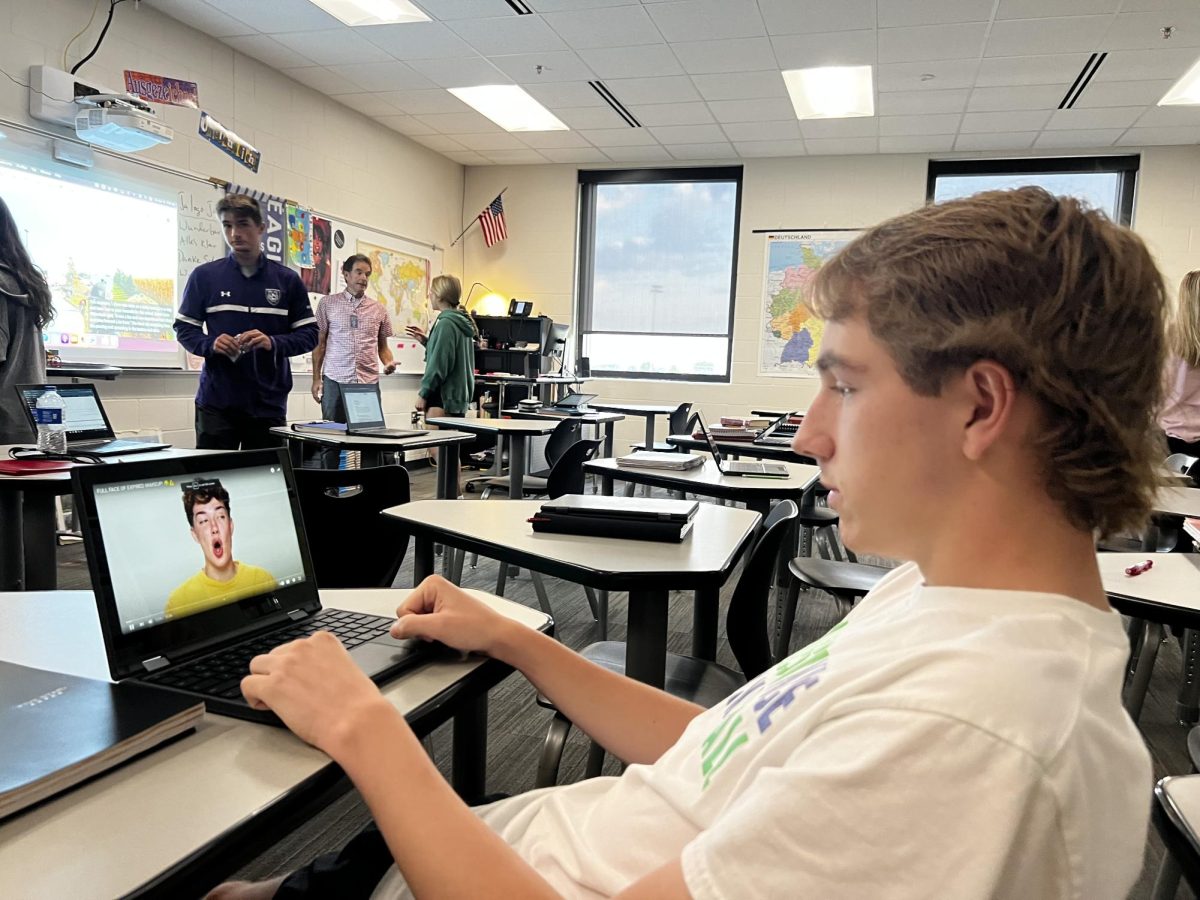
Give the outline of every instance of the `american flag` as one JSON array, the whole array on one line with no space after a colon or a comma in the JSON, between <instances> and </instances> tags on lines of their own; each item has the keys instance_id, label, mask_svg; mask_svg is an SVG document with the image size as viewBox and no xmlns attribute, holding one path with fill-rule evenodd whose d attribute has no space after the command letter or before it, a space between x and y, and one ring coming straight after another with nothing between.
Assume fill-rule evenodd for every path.
<instances>
[{"instance_id":1,"label":"american flag","mask_svg":"<svg viewBox=\"0 0 1200 900\"><path fill-rule=\"evenodd\" d=\"M486 247L491 247L496 243L507 238L507 234L501 195L497 196L477 217L483 233Z\"/></svg>"}]
</instances>

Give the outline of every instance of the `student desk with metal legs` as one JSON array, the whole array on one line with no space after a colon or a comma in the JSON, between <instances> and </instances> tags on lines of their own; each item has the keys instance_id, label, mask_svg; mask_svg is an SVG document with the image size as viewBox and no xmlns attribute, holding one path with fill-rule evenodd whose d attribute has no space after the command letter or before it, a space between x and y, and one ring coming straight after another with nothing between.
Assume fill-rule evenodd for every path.
<instances>
[{"instance_id":1,"label":"student desk with metal legs","mask_svg":"<svg viewBox=\"0 0 1200 900\"><path fill-rule=\"evenodd\" d=\"M109 898L120 896L199 896L351 787L340 768L325 755L282 728L207 713L194 732L0 823L0 897ZM483 796L488 691L514 671L498 661L475 656L462 661L448 655L415 668L386 683L382 691L421 736L450 719L454 720L454 786L470 803ZM108 672L94 599L89 591L0 593L0 659L69 674L108 680ZM324 604L350 610L392 616L408 590L322 590ZM549 630L553 625L545 614L490 595L472 592L504 614L534 628Z\"/></svg>"},{"instance_id":2,"label":"student desk with metal legs","mask_svg":"<svg viewBox=\"0 0 1200 900\"><path fill-rule=\"evenodd\" d=\"M594 410L618 413L633 416L643 416L646 420L644 442L644 449L653 451L655 444L655 418L660 415L668 416L678 408L679 404L667 405L657 404L620 403L592 402L588 404Z\"/></svg>"},{"instance_id":3,"label":"student desk with metal legs","mask_svg":"<svg viewBox=\"0 0 1200 900\"><path fill-rule=\"evenodd\" d=\"M760 444L749 441L718 441L717 446L721 453L732 458L741 457L764 460L808 464L815 464L815 459L795 453L789 444ZM667 436L666 442L681 449L708 454L709 450L707 442L702 439L685 434Z\"/></svg>"},{"instance_id":4,"label":"student desk with metal legs","mask_svg":"<svg viewBox=\"0 0 1200 900\"><path fill-rule=\"evenodd\" d=\"M629 591L627 675L661 688L664 681L669 591L693 591L714 599L758 531L759 514L746 510L701 503L690 536L680 543L535 533L527 520L537 512L543 500L469 503L424 500L393 507L383 512L402 521L415 539L414 584L433 572L433 545L439 543L553 576L600 591ZM698 603L693 642L705 656L715 644L715 616L709 617L707 604Z\"/></svg>"},{"instance_id":5,"label":"student desk with metal legs","mask_svg":"<svg viewBox=\"0 0 1200 900\"><path fill-rule=\"evenodd\" d=\"M502 410L503 415L515 418L536 419L546 419L558 422L570 420L594 427L600 432L602 426L602 452L605 457L614 455L615 435L615 422L624 420L625 416L617 413L603 412L589 412L582 415L573 415L547 407L530 410L526 410L518 408Z\"/></svg>"},{"instance_id":6,"label":"student desk with metal legs","mask_svg":"<svg viewBox=\"0 0 1200 900\"><path fill-rule=\"evenodd\" d=\"M527 465L527 442L529 437L547 435L554 431L557 423L551 420L441 417L425 420L430 424L449 429L477 434L494 434L499 439L507 439L509 444L509 459L510 497L519 498L523 496L523 486ZM499 461L502 446L498 442L496 454Z\"/></svg>"}]
</instances>

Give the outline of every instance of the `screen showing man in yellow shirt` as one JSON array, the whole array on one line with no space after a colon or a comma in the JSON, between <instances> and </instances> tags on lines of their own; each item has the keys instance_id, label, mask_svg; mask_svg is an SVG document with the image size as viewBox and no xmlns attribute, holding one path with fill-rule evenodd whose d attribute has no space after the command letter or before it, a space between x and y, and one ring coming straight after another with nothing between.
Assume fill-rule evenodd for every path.
<instances>
[{"instance_id":1,"label":"screen showing man in yellow shirt","mask_svg":"<svg viewBox=\"0 0 1200 900\"><path fill-rule=\"evenodd\" d=\"M165 611L169 619L187 616L247 597L263 593L277 587L277 580L265 569L235 560L233 553L233 539L234 525L229 494L218 478L184 483L183 488L183 504L193 539L201 548L204 558L203 568L172 591L169 596Z\"/></svg>"}]
</instances>

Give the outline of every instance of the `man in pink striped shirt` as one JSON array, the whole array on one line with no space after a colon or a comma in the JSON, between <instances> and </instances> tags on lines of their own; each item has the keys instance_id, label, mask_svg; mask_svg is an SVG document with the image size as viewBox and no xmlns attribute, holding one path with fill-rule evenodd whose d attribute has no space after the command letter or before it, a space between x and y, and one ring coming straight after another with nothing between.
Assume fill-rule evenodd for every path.
<instances>
[{"instance_id":1,"label":"man in pink striped shirt","mask_svg":"<svg viewBox=\"0 0 1200 900\"><path fill-rule=\"evenodd\" d=\"M382 361L384 374L392 374L396 367L387 339L393 332L388 314L383 305L364 295L373 269L368 256L357 254L347 258L342 267L345 290L322 298L316 312L320 340L313 352L312 396L321 404L323 418L333 421L346 422L340 385L351 383L376 383L379 379L379 365ZM322 450L325 467L337 468L338 450Z\"/></svg>"}]
</instances>

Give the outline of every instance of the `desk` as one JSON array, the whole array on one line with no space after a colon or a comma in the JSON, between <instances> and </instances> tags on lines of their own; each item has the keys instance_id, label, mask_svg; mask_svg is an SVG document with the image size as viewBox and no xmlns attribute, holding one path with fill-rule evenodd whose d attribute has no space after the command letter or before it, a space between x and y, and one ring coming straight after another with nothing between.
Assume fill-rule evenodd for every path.
<instances>
[{"instance_id":1,"label":"desk","mask_svg":"<svg viewBox=\"0 0 1200 900\"><path fill-rule=\"evenodd\" d=\"M786 445L757 444L751 441L718 441L717 446L722 453L731 457L746 457L754 459L777 461L813 465L816 461L809 457L797 454L791 449L790 444ZM685 434L667 436L667 443L691 451L710 452L706 441Z\"/></svg>"},{"instance_id":2,"label":"desk","mask_svg":"<svg viewBox=\"0 0 1200 900\"><path fill-rule=\"evenodd\" d=\"M645 417L646 421L644 441L644 449L650 451L655 450L655 417L659 415L670 415L678 408L678 404L672 405L644 404L597 403L593 401L588 404L592 409L629 415Z\"/></svg>"},{"instance_id":3,"label":"desk","mask_svg":"<svg viewBox=\"0 0 1200 900\"><path fill-rule=\"evenodd\" d=\"M1153 507L1155 512L1165 513L1187 517L1200 517L1200 488L1182 487L1160 487L1157 492Z\"/></svg>"},{"instance_id":4,"label":"desk","mask_svg":"<svg viewBox=\"0 0 1200 900\"><path fill-rule=\"evenodd\" d=\"M478 434L492 434L509 439L510 461L510 498L521 498L523 494L523 483L527 466L527 441L530 436L547 435L554 431L557 423L545 419L531 420L441 417L426 419L427 423L450 429ZM501 457L502 448L498 443L496 450L497 465Z\"/></svg>"},{"instance_id":5,"label":"desk","mask_svg":"<svg viewBox=\"0 0 1200 900\"><path fill-rule=\"evenodd\" d=\"M627 675L661 688L665 674L668 591L696 591L706 602L697 603L693 643L703 651L715 646L715 601L721 587L757 533L760 516L747 510L702 504L696 515L691 536L680 544L533 532L527 521L541 507L542 501L515 500L501 503L458 503L425 499L387 509L383 513L401 520L415 537L415 583L433 572L433 543L441 543L602 591L629 591Z\"/></svg>"},{"instance_id":6,"label":"desk","mask_svg":"<svg viewBox=\"0 0 1200 900\"><path fill-rule=\"evenodd\" d=\"M294 468L301 468L303 464L302 449L305 443L327 447L334 446L340 449L356 450L361 453L364 467L384 465L383 453L461 444L473 441L473 435L461 431L431 430L427 435L410 438L387 438L345 434L341 432L324 433L296 431L289 427L274 427L271 432L286 439ZM437 492L439 498L454 499L457 495L458 453L445 453L439 462Z\"/></svg>"},{"instance_id":7,"label":"desk","mask_svg":"<svg viewBox=\"0 0 1200 900\"><path fill-rule=\"evenodd\" d=\"M72 490L70 470L21 476L0 475L0 591L23 590L51 590L57 587L55 497L69 495ZM105 458L108 465L173 458L225 451L215 451L173 448L165 450ZM9 447L28 445L0 445L0 458L8 459Z\"/></svg>"},{"instance_id":8,"label":"desk","mask_svg":"<svg viewBox=\"0 0 1200 900\"><path fill-rule=\"evenodd\" d=\"M133 892L167 896L196 896L275 842L290 827L348 789L350 783L331 760L284 729L210 714L205 716L195 732L0 825L0 897L111 898ZM441 659L408 672L388 684L383 692L421 735L454 717L455 773L473 799L482 793L482 767L486 736L486 692L513 671L495 660L473 657L465 661ZM88 677L109 678L92 592L63 591L50 593L0 594L0 659ZM323 602L347 609L390 616L408 591L382 590L323 590ZM549 618L536 610L475 592L505 614L534 628L549 629ZM460 761L459 749L470 750Z\"/></svg>"},{"instance_id":9,"label":"desk","mask_svg":"<svg viewBox=\"0 0 1200 900\"><path fill-rule=\"evenodd\" d=\"M553 375L529 376L505 373L475 374L475 382L490 385L494 385L498 388L497 409L501 411L505 407L504 392L508 384L522 384L540 388L539 397L543 402L557 400L553 393L559 386L581 384L588 379L571 376Z\"/></svg>"},{"instance_id":10,"label":"desk","mask_svg":"<svg viewBox=\"0 0 1200 900\"><path fill-rule=\"evenodd\" d=\"M567 419L594 426L599 430L603 425L603 456L614 456L615 422L624 420L625 416L617 413L605 412L591 412L580 416L576 416L546 408L534 410L515 409L502 409L504 415L516 418L537 419L549 419L557 422Z\"/></svg>"}]
</instances>

